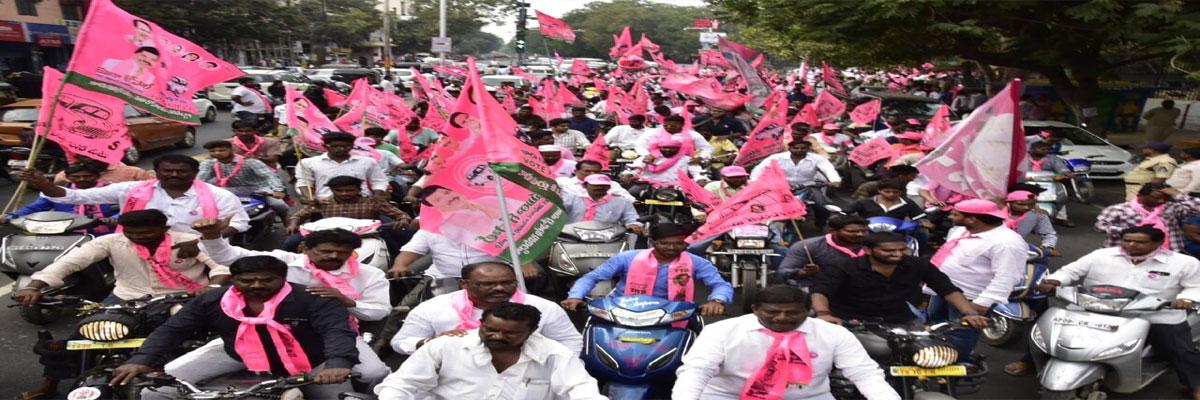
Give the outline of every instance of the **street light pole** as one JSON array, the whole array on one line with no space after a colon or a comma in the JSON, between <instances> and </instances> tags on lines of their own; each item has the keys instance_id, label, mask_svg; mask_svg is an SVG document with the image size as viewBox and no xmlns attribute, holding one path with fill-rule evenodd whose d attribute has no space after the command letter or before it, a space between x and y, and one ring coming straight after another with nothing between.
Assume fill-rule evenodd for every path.
<instances>
[{"instance_id":1,"label":"street light pole","mask_svg":"<svg viewBox=\"0 0 1200 400\"><path fill-rule=\"evenodd\" d=\"M447 37L447 29L446 27L447 19L446 15L447 11L447 0L439 0L439 37L443 38ZM439 64L444 64L446 55L445 52L439 52Z\"/></svg>"},{"instance_id":2,"label":"street light pole","mask_svg":"<svg viewBox=\"0 0 1200 400\"><path fill-rule=\"evenodd\" d=\"M392 59L391 55L392 51L390 40L390 35L392 19L392 13L390 5L391 1L389 0L384 0L383 33L382 37L383 45L381 57L382 57L385 71L385 75L390 75L392 64Z\"/></svg>"}]
</instances>

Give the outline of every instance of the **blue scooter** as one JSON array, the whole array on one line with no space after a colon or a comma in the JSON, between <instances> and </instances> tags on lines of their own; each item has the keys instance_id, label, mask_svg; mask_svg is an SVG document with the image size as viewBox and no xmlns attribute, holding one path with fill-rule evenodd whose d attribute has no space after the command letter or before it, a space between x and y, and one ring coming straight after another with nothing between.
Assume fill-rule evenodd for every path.
<instances>
[{"instance_id":1,"label":"blue scooter","mask_svg":"<svg viewBox=\"0 0 1200 400\"><path fill-rule=\"evenodd\" d=\"M675 302L653 296L634 295L603 297L589 301L588 310L591 316L584 329L584 345L582 357L590 374L601 382L603 391L612 400L668 398L675 379L675 371L682 363L682 357L695 339L696 333L686 327L673 327L672 323L690 320L696 313L697 305L687 302Z\"/></svg>"},{"instance_id":2,"label":"blue scooter","mask_svg":"<svg viewBox=\"0 0 1200 400\"><path fill-rule=\"evenodd\" d=\"M1028 258L1021 281L1014 286L1007 304L997 305L993 308L994 316L992 323L986 328L982 330L982 341L993 346L1002 346L1011 342L1021 335L1025 326L1034 322L1038 316L1037 311L1046 300L1047 295L1036 290L1036 286L1048 272L1048 255L1039 247L1029 244Z\"/></svg>"},{"instance_id":3,"label":"blue scooter","mask_svg":"<svg viewBox=\"0 0 1200 400\"><path fill-rule=\"evenodd\" d=\"M919 223L913 220L907 219L903 220L885 216L872 217L867 219L870 232L892 232L904 235L910 256L920 256L920 242L913 236L921 227Z\"/></svg>"}]
</instances>

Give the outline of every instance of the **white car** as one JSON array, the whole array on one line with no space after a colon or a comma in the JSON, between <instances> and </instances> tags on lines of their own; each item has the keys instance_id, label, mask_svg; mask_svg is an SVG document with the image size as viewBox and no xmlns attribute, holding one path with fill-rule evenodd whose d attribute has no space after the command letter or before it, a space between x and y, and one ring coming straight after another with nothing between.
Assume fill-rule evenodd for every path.
<instances>
[{"instance_id":1,"label":"white car","mask_svg":"<svg viewBox=\"0 0 1200 400\"><path fill-rule=\"evenodd\" d=\"M487 75L480 78L488 92L496 93L504 83L512 83L515 88L519 88L530 82L523 77L512 75Z\"/></svg>"},{"instance_id":2,"label":"white car","mask_svg":"<svg viewBox=\"0 0 1200 400\"><path fill-rule=\"evenodd\" d=\"M1065 159L1085 159L1091 163L1090 178L1095 179L1122 179L1126 173L1134 168L1135 164L1131 162L1132 157L1131 153L1078 126L1056 121L1023 121L1023 125L1026 135L1033 140L1040 140L1040 132L1045 131L1061 132L1064 138L1060 156Z\"/></svg>"},{"instance_id":3,"label":"white car","mask_svg":"<svg viewBox=\"0 0 1200 400\"><path fill-rule=\"evenodd\" d=\"M301 92L308 88L310 82L309 78L304 75L291 72L284 70L243 70L246 76L254 78L262 87L264 91L275 79L279 79L283 81L285 86ZM231 80L214 85L208 89L208 98L214 103L226 108L232 108L231 91L238 86L238 81L242 77L238 77Z\"/></svg>"},{"instance_id":4,"label":"white car","mask_svg":"<svg viewBox=\"0 0 1200 400\"><path fill-rule=\"evenodd\" d=\"M213 102L199 93L194 95L193 102L198 114L202 114L201 121L203 123L216 121L217 116L217 107Z\"/></svg>"}]
</instances>

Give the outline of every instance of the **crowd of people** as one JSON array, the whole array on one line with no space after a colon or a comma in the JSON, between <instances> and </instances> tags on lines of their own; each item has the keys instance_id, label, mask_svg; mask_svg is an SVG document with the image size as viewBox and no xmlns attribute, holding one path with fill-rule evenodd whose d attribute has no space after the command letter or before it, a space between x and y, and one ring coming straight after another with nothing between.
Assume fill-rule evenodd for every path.
<instances>
[{"instance_id":1,"label":"crowd of people","mask_svg":"<svg viewBox=\"0 0 1200 400\"><path fill-rule=\"evenodd\" d=\"M310 398L333 398L357 385L372 389L380 398L601 399L600 387L578 358L585 342L570 314L581 311L597 283L613 280L613 295L645 295L695 303L702 317L730 315L736 294L727 274L706 257L713 238L688 242L697 225L662 222L647 224L638 211L648 182L675 187L686 176L723 201L733 197L773 166L782 170L790 187L810 204L806 229L785 220L771 226L770 245L779 255L768 286L744 301L753 312L705 325L684 358L671 394L673 399L830 398L829 375L835 366L867 399L895 399L899 395L844 322L873 320L896 324L959 320L971 327L948 334L962 360L972 360L992 307L1004 303L1025 270L1029 248L1060 256L1058 227L1075 225L1062 206L1053 216L1036 207L1039 186L1018 181L1003 199L979 199L941 187L912 165L932 149L922 145L929 119L903 118L885 106L873 124L791 122L778 152L748 166L734 161L760 117L745 106L727 110L662 87L655 79L631 81L600 74L564 86L582 100L559 115L545 115L535 85L560 85L553 79L500 89L496 96L511 96L516 134L541 156L557 185L568 222L594 221L622 226L649 246L622 252L576 280L561 299L544 292L545 264L512 265L472 246L456 231L422 229L419 212L423 206L493 219L497 207L469 202L447 189L428 183L422 159L403 159L400 144L433 147L442 135L429 93L414 93L412 119L401 129L367 128L362 134L374 148L362 148L359 136L345 132L324 133L321 154L299 158L294 137L260 129L263 114L285 128L288 122L248 80L236 93L231 138L204 143L207 160L171 154L155 159L153 172L83 158L52 179L32 169L18 175L41 196L5 219L51 210L79 213L104 221L89 232L98 237L40 270L13 297L24 306L33 305L68 276L107 259L117 280L105 304L184 290L198 295L154 332L111 377L116 386L157 369L190 382L199 382L247 369L282 376L311 371L317 384L302 388ZM1093 225L1107 237L1102 247L1057 269L1037 287L1044 291L1079 283L1120 285L1171 300L1171 308L1189 309L1200 299L1200 207L1200 150L1184 149L1178 162L1167 143L1145 145L1143 161L1125 177L1127 199L1104 209ZM429 298L407 311L399 332L370 341L362 326L394 316L394 277L457 279L459 290ZM1164 349L1192 398L1200 398L1200 358L1184 320L1153 321L1149 343ZM344 230L305 232L303 223L333 217L376 220L393 262L387 271L359 263L360 235ZM282 245L248 250L228 240L249 229L249 218L238 197L249 193L263 197L287 235ZM1075 178L1060 156L1064 138L1054 132L1032 135L1022 170L1052 172L1058 181ZM907 90L967 112L987 100L976 90L956 90L952 76L910 83ZM23 394L26 399L53 398L62 380L74 379L78 360L45 352L45 381ZM871 138L885 138L898 155L864 168L845 162L847 151ZM622 115L595 82L604 81L627 92L647 91L645 113ZM806 75L792 87L776 82L788 101L789 122L815 99ZM867 219L884 216L919 224L910 235L873 231ZM199 332L211 341L176 358L168 357ZM325 113L339 113L318 89L304 94ZM1029 375L1035 367L1027 358L1004 366L1008 374ZM407 356L394 372L379 356L381 350ZM607 148L600 159L583 155L601 136ZM699 225L720 218L696 208L688 213ZM707 297L697 300L696 282L708 287ZM172 393L147 390L144 397L170 397Z\"/></svg>"}]
</instances>

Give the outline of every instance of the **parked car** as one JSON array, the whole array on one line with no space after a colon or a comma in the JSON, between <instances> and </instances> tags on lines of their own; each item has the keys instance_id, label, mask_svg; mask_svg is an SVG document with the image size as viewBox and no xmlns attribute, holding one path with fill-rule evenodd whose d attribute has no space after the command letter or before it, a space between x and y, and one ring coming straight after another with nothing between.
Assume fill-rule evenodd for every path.
<instances>
[{"instance_id":1,"label":"parked car","mask_svg":"<svg viewBox=\"0 0 1200 400\"><path fill-rule=\"evenodd\" d=\"M204 92L198 92L194 95L193 102L197 112L197 113L201 115L201 122L203 123L215 121L217 116L217 107L212 101L207 98L207 94Z\"/></svg>"},{"instance_id":2,"label":"parked car","mask_svg":"<svg viewBox=\"0 0 1200 400\"><path fill-rule=\"evenodd\" d=\"M1126 150L1117 146L1079 126L1057 121L1023 121L1023 125L1026 135L1037 136L1043 131L1052 131L1062 133L1064 138L1060 156L1066 159L1085 159L1091 163L1090 178L1095 179L1122 179L1126 173L1135 167L1132 154Z\"/></svg>"},{"instance_id":3,"label":"parked car","mask_svg":"<svg viewBox=\"0 0 1200 400\"><path fill-rule=\"evenodd\" d=\"M369 84L378 84L382 76L370 69L366 68L342 68L321 68L309 70L308 76L311 80L321 78L350 84L360 78L367 78Z\"/></svg>"},{"instance_id":4,"label":"parked car","mask_svg":"<svg viewBox=\"0 0 1200 400\"><path fill-rule=\"evenodd\" d=\"M522 68L523 70L536 77L542 79L549 77L553 77L556 75L553 67L545 65L528 65Z\"/></svg>"},{"instance_id":5,"label":"parked car","mask_svg":"<svg viewBox=\"0 0 1200 400\"><path fill-rule=\"evenodd\" d=\"M264 69L260 70L243 70L246 76L252 77L261 85L264 91L275 79L283 80L285 87L290 87L298 91L303 92L311 83L307 76L283 70L275 70ZM232 108L231 91L238 86L238 80L242 78L240 77L214 85L208 89L207 94L208 99L217 105L223 108L228 109Z\"/></svg>"},{"instance_id":6,"label":"parked car","mask_svg":"<svg viewBox=\"0 0 1200 400\"><path fill-rule=\"evenodd\" d=\"M101 135L111 131L111 129L96 129L112 118L114 111L122 112L133 143L126 151L124 162L134 164L141 160L143 152L173 146L184 148L194 147L196 140L195 127L160 118L127 105L122 110L109 110L95 106L88 102L64 98L60 100L60 107L77 111L73 114L80 120L71 125L79 127L81 135ZM37 118L42 99L30 99L0 107L0 147L29 146L32 138L33 125Z\"/></svg>"},{"instance_id":7,"label":"parked car","mask_svg":"<svg viewBox=\"0 0 1200 400\"><path fill-rule=\"evenodd\" d=\"M523 77L512 75L488 75L486 76L482 76L481 79L487 91L493 93L499 91L501 86L506 83L510 83L514 85L514 87L519 88L529 82Z\"/></svg>"},{"instance_id":8,"label":"parked car","mask_svg":"<svg viewBox=\"0 0 1200 400\"><path fill-rule=\"evenodd\" d=\"M0 106L0 147L22 146L21 134L23 130L32 128L33 123L37 120L41 99L27 99Z\"/></svg>"}]
</instances>

